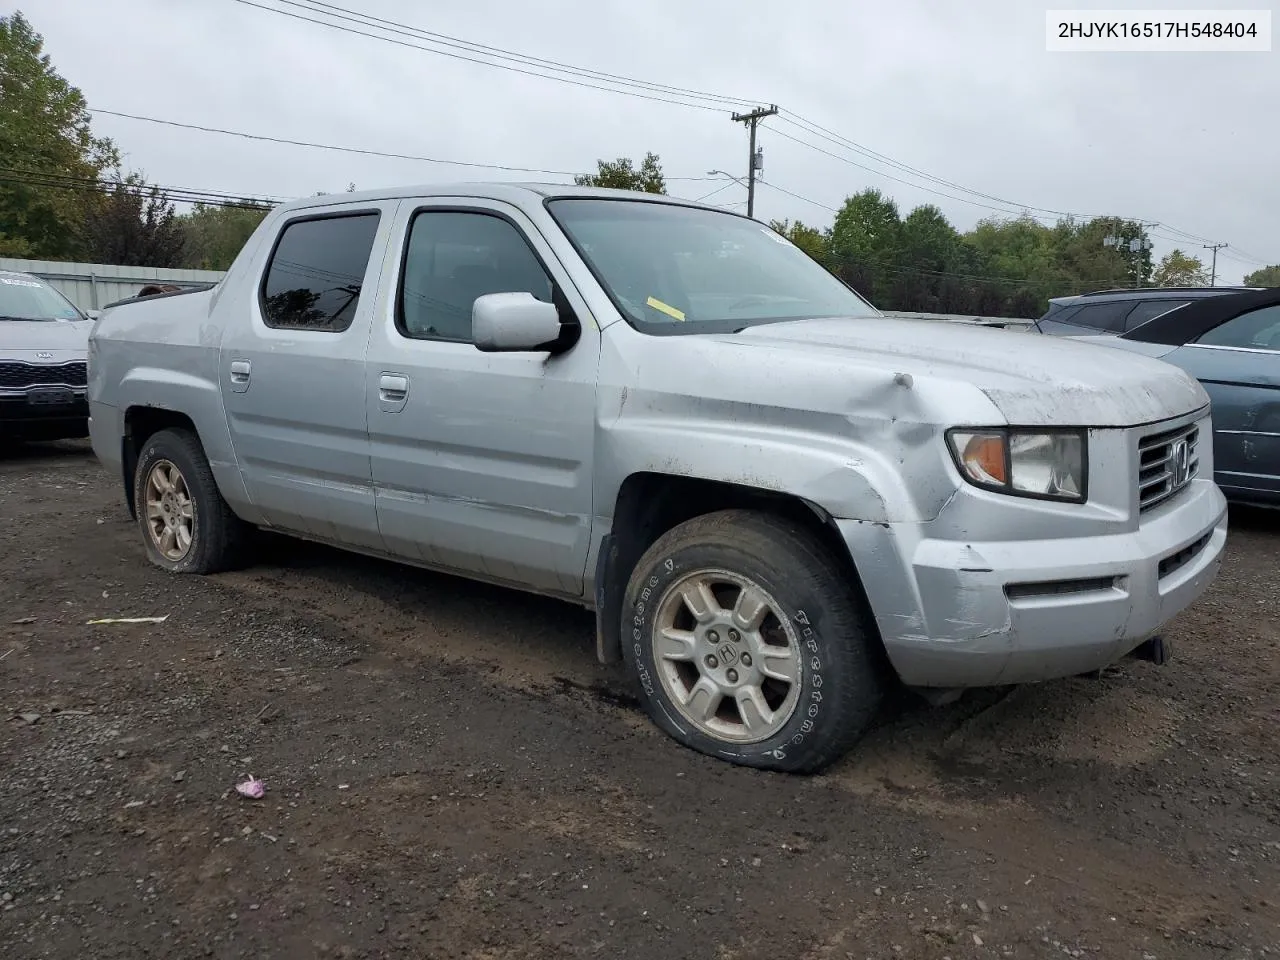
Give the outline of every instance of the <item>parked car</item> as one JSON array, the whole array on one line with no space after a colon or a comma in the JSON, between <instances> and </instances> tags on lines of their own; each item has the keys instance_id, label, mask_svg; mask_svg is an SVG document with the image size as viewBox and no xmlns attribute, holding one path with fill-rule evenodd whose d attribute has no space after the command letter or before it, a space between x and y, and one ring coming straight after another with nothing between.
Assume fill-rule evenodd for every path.
<instances>
[{"instance_id":1,"label":"parked car","mask_svg":"<svg viewBox=\"0 0 1280 960\"><path fill-rule=\"evenodd\" d=\"M1102 290L1078 295L1051 298L1047 312L1035 323L1034 332L1067 337L1123 334L1168 311L1198 300L1254 289L1246 287L1161 287L1157 288L1129 288Z\"/></svg>"},{"instance_id":2,"label":"parked car","mask_svg":"<svg viewBox=\"0 0 1280 960\"><path fill-rule=\"evenodd\" d=\"M598 658L625 664L653 721L683 744L734 763L791 771L815 771L842 755L867 727L892 676L941 698L966 687L1027 682L1094 671L1132 652L1160 659L1159 629L1207 588L1220 566L1227 516L1208 450L1158 490L1144 484L1138 461L1163 461L1209 432L1208 398L1195 379L1168 364L1023 332L886 318L771 228L742 216L661 196L556 185L471 184L311 197L274 208L215 290L136 300L105 310L93 333L90 399L94 451L122 483L150 560L172 572L209 573L241 562L247 534L257 527L574 601L596 611Z\"/></svg>"},{"instance_id":3,"label":"parked car","mask_svg":"<svg viewBox=\"0 0 1280 960\"><path fill-rule=\"evenodd\" d=\"M1170 362L1196 376L1212 400L1215 479L1230 501L1280 508L1280 287L1197 300L1167 312L1118 337L1080 338Z\"/></svg>"},{"instance_id":4,"label":"parked car","mask_svg":"<svg viewBox=\"0 0 1280 960\"><path fill-rule=\"evenodd\" d=\"M30 274L0 271L0 438L35 441L87 437L86 365L89 333L93 322L49 283Z\"/></svg>"}]
</instances>

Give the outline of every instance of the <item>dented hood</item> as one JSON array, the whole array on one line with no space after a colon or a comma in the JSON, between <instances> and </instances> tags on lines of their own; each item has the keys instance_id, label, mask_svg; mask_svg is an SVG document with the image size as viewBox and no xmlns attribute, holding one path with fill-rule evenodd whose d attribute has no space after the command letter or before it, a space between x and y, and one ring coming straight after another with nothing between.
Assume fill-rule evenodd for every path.
<instances>
[{"instance_id":1,"label":"dented hood","mask_svg":"<svg viewBox=\"0 0 1280 960\"><path fill-rule=\"evenodd\" d=\"M860 368L882 367L887 374L901 374L969 384L985 395L1012 425L1126 427L1170 418L1204 407L1210 401L1197 380L1175 366L1126 351L1023 332L972 325L881 318L812 320L756 325L730 337L741 344L838 353Z\"/></svg>"}]
</instances>

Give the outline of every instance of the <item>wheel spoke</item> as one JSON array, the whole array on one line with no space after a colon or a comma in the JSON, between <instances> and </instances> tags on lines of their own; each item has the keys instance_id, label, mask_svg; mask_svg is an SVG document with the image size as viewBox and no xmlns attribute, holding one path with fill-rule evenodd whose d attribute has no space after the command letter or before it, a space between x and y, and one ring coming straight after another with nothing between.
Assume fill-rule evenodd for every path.
<instances>
[{"instance_id":1,"label":"wheel spoke","mask_svg":"<svg viewBox=\"0 0 1280 960\"><path fill-rule=\"evenodd\" d=\"M166 466L161 465L156 468L152 474L157 490L162 493L168 493L173 491L173 483Z\"/></svg>"},{"instance_id":2,"label":"wheel spoke","mask_svg":"<svg viewBox=\"0 0 1280 960\"><path fill-rule=\"evenodd\" d=\"M792 684L798 683L800 678L800 667L794 652L789 648L762 645L758 653L761 659L759 666L760 670L765 676Z\"/></svg>"},{"instance_id":3,"label":"wheel spoke","mask_svg":"<svg viewBox=\"0 0 1280 960\"><path fill-rule=\"evenodd\" d=\"M176 536L176 543L179 550L185 553L190 547L192 540L189 527L184 524L180 524L175 528Z\"/></svg>"},{"instance_id":4,"label":"wheel spoke","mask_svg":"<svg viewBox=\"0 0 1280 960\"><path fill-rule=\"evenodd\" d=\"M759 686L748 686L740 689L736 692L735 699L744 725L750 733L756 734L761 732L775 721L775 713L768 705Z\"/></svg>"},{"instance_id":5,"label":"wheel spoke","mask_svg":"<svg viewBox=\"0 0 1280 960\"><path fill-rule=\"evenodd\" d=\"M686 607L699 623L709 622L717 611L721 609L707 582L701 578L682 586L680 593Z\"/></svg>"},{"instance_id":6,"label":"wheel spoke","mask_svg":"<svg viewBox=\"0 0 1280 960\"><path fill-rule=\"evenodd\" d=\"M655 642L655 654L662 659L676 661L692 661L695 657L695 638L692 632L677 629L673 627L665 627L660 630Z\"/></svg>"},{"instance_id":7,"label":"wheel spoke","mask_svg":"<svg viewBox=\"0 0 1280 960\"><path fill-rule=\"evenodd\" d=\"M149 499L146 503L146 515L149 520L163 520L163 512L162 505L157 501Z\"/></svg>"},{"instance_id":8,"label":"wheel spoke","mask_svg":"<svg viewBox=\"0 0 1280 960\"><path fill-rule=\"evenodd\" d=\"M734 606L733 617L742 631L755 631L759 629L769 611L768 602L760 591L750 586L744 586L740 591Z\"/></svg>"},{"instance_id":9,"label":"wheel spoke","mask_svg":"<svg viewBox=\"0 0 1280 960\"><path fill-rule=\"evenodd\" d=\"M690 715L698 718L705 722L714 717L722 702L723 696L718 687L709 679L705 677L700 677L698 682L690 691L684 705Z\"/></svg>"},{"instance_id":10,"label":"wheel spoke","mask_svg":"<svg viewBox=\"0 0 1280 960\"><path fill-rule=\"evenodd\" d=\"M159 547L162 553L167 555L173 550L176 537L173 527L166 527L161 535L159 539Z\"/></svg>"},{"instance_id":11,"label":"wheel spoke","mask_svg":"<svg viewBox=\"0 0 1280 960\"><path fill-rule=\"evenodd\" d=\"M193 519L194 514L192 501L184 496L179 499L178 511L180 516L184 519L189 520Z\"/></svg>"}]
</instances>

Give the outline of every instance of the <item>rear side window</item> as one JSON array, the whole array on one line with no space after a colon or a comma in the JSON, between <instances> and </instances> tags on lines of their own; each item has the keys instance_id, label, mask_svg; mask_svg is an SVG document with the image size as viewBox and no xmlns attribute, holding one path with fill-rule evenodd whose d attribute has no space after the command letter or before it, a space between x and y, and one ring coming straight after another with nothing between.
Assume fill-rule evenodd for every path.
<instances>
[{"instance_id":1,"label":"rear side window","mask_svg":"<svg viewBox=\"0 0 1280 960\"><path fill-rule=\"evenodd\" d=\"M1134 305L1132 300L1086 304L1069 320L1073 324L1101 331L1115 333L1123 332L1125 328L1125 318Z\"/></svg>"},{"instance_id":2,"label":"rear side window","mask_svg":"<svg viewBox=\"0 0 1280 960\"><path fill-rule=\"evenodd\" d=\"M1270 306L1257 309L1240 315L1203 334L1196 342L1200 345L1271 351L1280 351L1280 306Z\"/></svg>"},{"instance_id":3,"label":"rear side window","mask_svg":"<svg viewBox=\"0 0 1280 960\"><path fill-rule=\"evenodd\" d=\"M292 221L286 225L273 252L262 286L262 310L265 322L269 327L337 333L348 329L355 315L379 220L377 212Z\"/></svg>"},{"instance_id":4,"label":"rear side window","mask_svg":"<svg viewBox=\"0 0 1280 960\"><path fill-rule=\"evenodd\" d=\"M1126 332L1133 329L1150 320L1186 305L1190 301L1184 300L1149 300L1139 302L1133 309L1126 318L1125 327Z\"/></svg>"}]
</instances>

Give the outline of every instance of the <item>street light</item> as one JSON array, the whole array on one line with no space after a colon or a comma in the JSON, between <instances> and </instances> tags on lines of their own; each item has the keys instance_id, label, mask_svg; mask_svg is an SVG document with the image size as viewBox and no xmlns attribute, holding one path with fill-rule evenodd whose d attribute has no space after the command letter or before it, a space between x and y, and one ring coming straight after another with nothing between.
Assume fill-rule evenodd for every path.
<instances>
[{"instance_id":1,"label":"street light","mask_svg":"<svg viewBox=\"0 0 1280 960\"><path fill-rule=\"evenodd\" d=\"M741 186L745 187L749 186L740 178L732 175L720 170L711 170L707 172L707 176L724 176L736 182Z\"/></svg>"}]
</instances>

